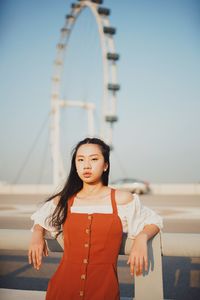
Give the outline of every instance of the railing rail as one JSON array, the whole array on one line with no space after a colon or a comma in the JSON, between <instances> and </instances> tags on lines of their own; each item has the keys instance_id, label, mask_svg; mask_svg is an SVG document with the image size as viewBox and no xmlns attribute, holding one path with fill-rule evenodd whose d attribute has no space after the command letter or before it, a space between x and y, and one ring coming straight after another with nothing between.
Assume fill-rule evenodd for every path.
<instances>
[{"instance_id":1,"label":"railing rail","mask_svg":"<svg viewBox=\"0 0 200 300\"><path fill-rule=\"evenodd\" d=\"M200 234L180 233L159 233L152 239L148 243L148 252L149 266L148 271L143 273L142 276L135 276L135 296L134 300L159 300L163 299L163 289L162 266L162 255L167 256L175 256L200 257ZM0 229L0 250L27 250L30 240L31 234L30 230L10 229Z\"/></svg>"}]
</instances>

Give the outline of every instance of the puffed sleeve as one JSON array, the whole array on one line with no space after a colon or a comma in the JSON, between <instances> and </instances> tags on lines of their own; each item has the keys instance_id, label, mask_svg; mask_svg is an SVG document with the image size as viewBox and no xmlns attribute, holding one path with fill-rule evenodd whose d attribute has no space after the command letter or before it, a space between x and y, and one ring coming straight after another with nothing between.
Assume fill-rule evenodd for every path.
<instances>
[{"instance_id":1,"label":"puffed sleeve","mask_svg":"<svg viewBox=\"0 0 200 300\"><path fill-rule=\"evenodd\" d=\"M48 224L48 222L47 218L52 215L56 207L56 204L54 204L53 199L51 200L46 202L37 210L31 215L31 220L35 221L34 222L34 224L31 229L32 233L34 225L38 224L51 233L52 236L55 236L58 232L57 228L54 227Z\"/></svg>"},{"instance_id":2,"label":"puffed sleeve","mask_svg":"<svg viewBox=\"0 0 200 300\"><path fill-rule=\"evenodd\" d=\"M127 204L123 205L120 205L120 210L119 210L121 217L124 230L123 231L127 232L129 237L135 237L139 232L143 230L144 226L149 224L153 224L157 225L161 230L163 227L163 221L161 217L156 212L149 208L143 205L142 204L138 195L135 193L133 196L132 201Z\"/></svg>"}]
</instances>

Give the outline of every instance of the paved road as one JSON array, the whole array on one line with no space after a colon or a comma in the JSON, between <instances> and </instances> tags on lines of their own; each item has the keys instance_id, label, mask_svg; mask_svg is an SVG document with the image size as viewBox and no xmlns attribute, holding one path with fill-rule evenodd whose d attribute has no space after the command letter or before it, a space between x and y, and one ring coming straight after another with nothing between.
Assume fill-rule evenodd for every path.
<instances>
[{"instance_id":1,"label":"paved road","mask_svg":"<svg viewBox=\"0 0 200 300\"><path fill-rule=\"evenodd\" d=\"M1 268L0 271L0 288L11 288L37 290L46 290L47 284L49 279L55 271L61 258L61 254L55 253L51 253L49 257L44 259L43 266L39 272L33 269L27 262L27 253L24 251L0 251ZM141 196L142 203L154 209L162 215L164 219L164 232L187 232L200 233L200 196L155 196L149 195L147 196ZM165 299L195 300L200 299L200 258L178 257L163 257L163 267L164 293ZM37 205L45 199L46 195L40 196L4 196L0 195L0 228L22 228L26 229L31 227L30 215L36 209ZM133 277L129 275L129 268L126 264L127 256L119 256L118 267L118 271L120 284L121 296L126 297L131 297L134 293Z\"/></svg>"}]
</instances>

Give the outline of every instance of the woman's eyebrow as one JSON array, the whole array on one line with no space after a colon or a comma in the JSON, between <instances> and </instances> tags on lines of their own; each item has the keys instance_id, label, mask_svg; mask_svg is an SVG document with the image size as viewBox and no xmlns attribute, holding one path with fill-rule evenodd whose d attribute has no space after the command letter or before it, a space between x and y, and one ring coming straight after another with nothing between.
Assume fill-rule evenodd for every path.
<instances>
[{"instance_id":1,"label":"woman's eyebrow","mask_svg":"<svg viewBox=\"0 0 200 300\"><path fill-rule=\"evenodd\" d=\"M94 156L99 156L101 154L93 154L89 155L89 157ZM77 155L77 157L84 157L84 155Z\"/></svg>"}]
</instances>

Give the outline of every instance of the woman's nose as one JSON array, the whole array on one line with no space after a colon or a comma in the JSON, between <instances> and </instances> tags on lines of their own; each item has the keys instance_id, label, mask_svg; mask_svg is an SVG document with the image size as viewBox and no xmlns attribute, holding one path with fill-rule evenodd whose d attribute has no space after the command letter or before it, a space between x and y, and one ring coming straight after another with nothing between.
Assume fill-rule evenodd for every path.
<instances>
[{"instance_id":1,"label":"woman's nose","mask_svg":"<svg viewBox=\"0 0 200 300\"><path fill-rule=\"evenodd\" d=\"M86 169L91 168L91 165L89 161L85 161L84 164L84 168Z\"/></svg>"}]
</instances>

